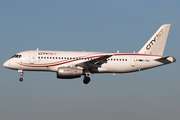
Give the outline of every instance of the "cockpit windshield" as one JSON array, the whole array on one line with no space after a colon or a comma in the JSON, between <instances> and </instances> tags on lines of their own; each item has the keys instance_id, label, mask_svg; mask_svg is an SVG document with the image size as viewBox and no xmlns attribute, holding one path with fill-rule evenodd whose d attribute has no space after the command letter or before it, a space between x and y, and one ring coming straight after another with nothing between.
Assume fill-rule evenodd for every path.
<instances>
[{"instance_id":1,"label":"cockpit windshield","mask_svg":"<svg viewBox=\"0 0 180 120\"><path fill-rule=\"evenodd\" d=\"M15 55L10 58L21 58L21 55Z\"/></svg>"}]
</instances>

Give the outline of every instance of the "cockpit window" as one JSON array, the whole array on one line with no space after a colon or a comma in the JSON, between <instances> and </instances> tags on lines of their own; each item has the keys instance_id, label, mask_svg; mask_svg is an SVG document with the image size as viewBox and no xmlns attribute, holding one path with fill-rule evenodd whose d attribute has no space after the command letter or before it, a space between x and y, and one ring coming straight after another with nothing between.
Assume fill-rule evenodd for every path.
<instances>
[{"instance_id":1,"label":"cockpit window","mask_svg":"<svg viewBox=\"0 0 180 120\"><path fill-rule=\"evenodd\" d=\"M21 58L21 55L15 55L10 58Z\"/></svg>"}]
</instances>

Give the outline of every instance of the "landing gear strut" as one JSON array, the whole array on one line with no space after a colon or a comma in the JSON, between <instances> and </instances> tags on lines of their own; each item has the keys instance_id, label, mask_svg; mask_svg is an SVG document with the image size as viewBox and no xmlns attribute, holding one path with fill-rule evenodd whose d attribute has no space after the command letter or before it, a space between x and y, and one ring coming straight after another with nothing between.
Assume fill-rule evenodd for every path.
<instances>
[{"instance_id":1,"label":"landing gear strut","mask_svg":"<svg viewBox=\"0 0 180 120\"><path fill-rule=\"evenodd\" d=\"M20 71L21 78L19 78L19 81L22 82L23 81L23 77L24 71L22 70L18 70L19 73Z\"/></svg>"},{"instance_id":2,"label":"landing gear strut","mask_svg":"<svg viewBox=\"0 0 180 120\"><path fill-rule=\"evenodd\" d=\"M85 75L84 78L83 82L85 83L83 84L88 84L90 82L90 78L88 76L90 75Z\"/></svg>"}]
</instances>

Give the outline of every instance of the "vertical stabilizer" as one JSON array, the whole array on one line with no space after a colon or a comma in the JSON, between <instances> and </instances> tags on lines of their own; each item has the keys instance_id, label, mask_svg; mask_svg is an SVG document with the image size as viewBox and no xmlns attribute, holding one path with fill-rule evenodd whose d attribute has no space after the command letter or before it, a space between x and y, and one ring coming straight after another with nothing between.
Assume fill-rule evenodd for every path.
<instances>
[{"instance_id":1,"label":"vertical stabilizer","mask_svg":"<svg viewBox=\"0 0 180 120\"><path fill-rule=\"evenodd\" d=\"M138 53L142 54L146 54L159 55L163 55L164 50L165 46L169 31L171 24L165 24L161 26L150 39L141 49Z\"/></svg>"}]
</instances>

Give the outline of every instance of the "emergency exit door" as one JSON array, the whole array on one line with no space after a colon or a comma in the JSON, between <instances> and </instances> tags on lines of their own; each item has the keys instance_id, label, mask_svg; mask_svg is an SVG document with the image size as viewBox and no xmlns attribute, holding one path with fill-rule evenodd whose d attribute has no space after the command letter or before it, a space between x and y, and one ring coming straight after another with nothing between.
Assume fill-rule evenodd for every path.
<instances>
[{"instance_id":1,"label":"emergency exit door","mask_svg":"<svg viewBox=\"0 0 180 120\"><path fill-rule=\"evenodd\" d=\"M135 56L131 56L131 63L130 61L131 67L135 67L136 65L136 57Z\"/></svg>"}]
</instances>

